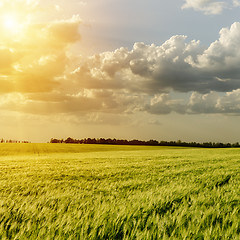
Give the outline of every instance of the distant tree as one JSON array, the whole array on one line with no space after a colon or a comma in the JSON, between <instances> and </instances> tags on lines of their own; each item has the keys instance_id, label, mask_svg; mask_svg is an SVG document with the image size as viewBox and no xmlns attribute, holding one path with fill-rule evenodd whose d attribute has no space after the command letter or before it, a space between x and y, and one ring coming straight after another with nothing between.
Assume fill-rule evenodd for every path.
<instances>
[{"instance_id":1,"label":"distant tree","mask_svg":"<svg viewBox=\"0 0 240 240\"><path fill-rule=\"evenodd\" d=\"M50 143L59 143L59 140L57 139L51 138Z\"/></svg>"},{"instance_id":2,"label":"distant tree","mask_svg":"<svg viewBox=\"0 0 240 240\"><path fill-rule=\"evenodd\" d=\"M69 137L65 140L65 143L74 143L74 139L73 139Z\"/></svg>"},{"instance_id":3,"label":"distant tree","mask_svg":"<svg viewBox=\"0 0 240 240\"><path fill-rule=\"evenodd\" d=\"M240 147L240 146L238 142L237 142L233 144L232 143L232 147Z\"/></svg>"},{"instance_id":4,"label":"distant tree","mask_svg":"<svg viewBox=\"0 0 240 240\"><path fill-rule=\"evenodd\" d=\"M240 147L240 144L237 142L233 144L229 143L225 143L206 142L202 143L190 142L191 143L185 142L180 141L182 140L167 142L169 141L161 141L159 142L156 140L151 139L147 141L138 140L136 139L130 140L122 139L100 138L96 139L94 138L74 139L70 137L69 136L66 140L60 139L51 138L50 143L65 143L86 144L102 144L123 145L142 145L163 146L176 146L193 147L214 148L225 148L236 147ZM18 142L16 141L10 140L6 140L6 142ZM4 142L3 138L0 142Z\"/></svg>"},{"instance_id":5,"label":"distant tree","mask_svg":"<svg viewBox=\"0 0 240 240\"><path fill-rule=\"evenodd\" d=\"M157 146L159 143L157 140L150 140L146 143L149 145Z\"/></svg>"}]
</instances>

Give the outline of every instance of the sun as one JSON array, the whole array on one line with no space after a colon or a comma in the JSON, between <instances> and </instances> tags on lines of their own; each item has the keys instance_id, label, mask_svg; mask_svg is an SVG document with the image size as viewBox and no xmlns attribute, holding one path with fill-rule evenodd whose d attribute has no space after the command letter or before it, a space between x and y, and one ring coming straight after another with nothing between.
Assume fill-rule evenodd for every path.
<instances>
[{"instance_id":1,"label":"sun","mask_svg":"<svg viewBox=\"0 0 240 240\"><path fill-rule=\"evenodd\" d=\"M6 14L5 16L4 14L2 21L4 22L2 22L4 29L12 33L16 33L20 31L20 25L16 16L12 14Z\"/></svg>"}]
</instances>

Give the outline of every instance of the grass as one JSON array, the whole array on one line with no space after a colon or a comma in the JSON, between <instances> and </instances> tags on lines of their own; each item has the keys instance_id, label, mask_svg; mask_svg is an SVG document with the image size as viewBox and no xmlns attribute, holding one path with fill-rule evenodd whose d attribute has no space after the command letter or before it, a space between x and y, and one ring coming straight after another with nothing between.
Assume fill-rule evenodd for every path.
<instances>
[{"instance_id":1,"label":"grass","mask_svg":"<svg viewBox=\"0 0 240 240\"><path fill-rule=\"evenodd\" d=\"M240 149L214 149L132 146L83 145L53 144L0 144L0 239L118 239L240 239Z\"/></svg>"}]
</instances>

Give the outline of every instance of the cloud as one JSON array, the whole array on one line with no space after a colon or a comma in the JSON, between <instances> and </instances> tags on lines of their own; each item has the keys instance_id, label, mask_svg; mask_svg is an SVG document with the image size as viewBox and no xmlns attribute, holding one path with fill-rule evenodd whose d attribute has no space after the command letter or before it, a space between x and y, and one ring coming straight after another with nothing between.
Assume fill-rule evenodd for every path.
<instances>
[{"instance_id":1,"label":"cloud","mask_svg":"<svg viewBox=\"0 0 240 240\"><path fill-rule=\"evenodd\" d=\"M71 46L80 40L79 27L81 23L79 16L73 16L72 18L64 20L40 24L36 24L32 23L26 24L21 33L13 38L10 34L7 38L2 38L0 46L0 67L1 73L0 75L1 93L5 93L18 92L22 93L41 92L50 92L55 89L56 89L59 84L58 78L62 76L70 63L70 60L68 56L69 48Z\"/></svg>"},{"instance_id":2,"label":"cloud","mask_svg":"<svg viewBox=\"0 0 240 240\"><path fill-rule=\"evenodd\" d=\"M79 26L81 22L79 15L73 15L71 19L59 21L56 21L49 24L47 30L49 36L52 41L56 41L57 44L62 43L73 43L80 40L81 38L79 31Z\"/></svg>"},{"instance_id":3,"label":"cloud","mask_svg":"<svg viewBox=\"0 0 240 240\"><path fill-rule=\"evenodd\" d=\"M124 48L117 49L113 52L105 52L87 59L69 76L74 80L75 88L94 90L106 89L109 92L114 92L114 102L117 103L118 96L129 97L130 101L126 106L133 111L145 111L152 114L168 114L172 112L176 112L182 114L216 113L227 114L238 114L239 109L230 107L231 104L226 105L228 101L236 105L238 99L237 94L240 87L240 71L239 69L240 59L239 55L240 23L235 22L230 28L223 28L220 32L220 37L207 48L203 48L199 41L186 41L187 37L180 35L172 37L160 46L153 45L146 45L143 43L135 43L132 50ZM178 99L171 98L169 94L176 92L186 93L193 92L190 98L187 101L186 97ZM113 105L120 111L125 109L118 107L122 104ZM135 101L131 96L137 96L140 101ZM226 91L225 97L220 96Z\"/></svg>"},{"instance_id":4,"label":"cloud","mask_svg":"<svg viewBox=\"0 0 240 240\"><path fill-rule=\"evenodd\" d=\"M220 98L218 94L215 92L211 92L207 94L201 94L194 92L191 96L189 100L188 106L186 106L186 107L190 113L196 113L194 114L205 113L219 113L218 103Z\"/></svg>"},{"instance_id":5,"label":"cloud","mask_svg":"<svg viewBox=\"0 0 240 240\"><path fill-rule=\"evenodd\" d=\"M176 100L170 98L169 94L159 94L161 95L156 95L151 99L150 104L147 104L144 109L146 111L152 114L168 114L174 111L175 112L180 113L182 114L186 112L186 107L184 104L183 100L179 99L174 99Z\"/></svg>"},{"instance_id":6,"label":"cloud","mask_svg":"<svg viewBox=\"0 0 240 240\"><path fill-rule=\"evenodd\" d=\"M240 6L240 1L238 0L233 0L233 6L236 7Z\"/></svg>"},{"instance_id":7,"label":"cloud","mask_svg":"<svg viewBox=\"0 0 240 240\"><path fill-rule=\"evenodd\" d=\"M199 67L214 71L217 71L224 75L224 78L231 78L235 76L239 77L239 72L240 74L239 67L240 59L239 55L240 51L239 47L240 41L240 23L235 21L230 28L231 29L225 28L221 29L220 34L220 38L216 41L211 44L208 49L205 50L202 54L198 56L198 65Z\"/></svg>"},{"instance_id":8,"label":"cloud","mask_svg":"<svg viewBox=\"0 0 240 240\"><path fill-rule=\"evenodd\" d=\"M217 106L221 113L227 113L240 115L240 89L238 89L231 92L226 93L226 95L219 99L217 105Z\"/></svg>"},{"instance_id":9,"label":"cloud","mask_svg":"<svg viewBox=\"0 0 240 240\"><path fill-rule=\"evenodd\" d=\"M91 89L121 89L133 93L157 94L171 91L186 92L194 91L204 93L212 91L218 91L222 92L231 91L240 87L240 69L239 71L240 57L239 47L240 41L240 23L236 22L229 29L223 28L220 32L220 38L214 42L207 48L203 49L199 41L194 41L186 42L187 36L178 35L172 37L160 46L153 45L146 45L143 43L135 43L132 50L124 48L120 48L112 52L105 52L87 59L74 71L73 70L70 77L75 81L76 87Z\"/></svg>"},{"instance_id":10,"label":"cloud","mask_svg":"<svg viewBox=\"0 0 240 240\"><path fill-rule=\"evenodd\" d=\"M38 0L17 0L17 1L15 0L11 1L5 0L1 0L0 5L0 7L6 9L7 7L7 9L11 8L13 9L17 7L18 7L18 9L22 10L22 9L26 11L26 10L31 11L36 8L39 4L40 1Z\"/></svg>"},{"instance_id":11,"label":"cloud","mask_svg":"<svg viewBox=\"0 0 240 240\"><path fill-rule=\"evenodd\" d=\"M54 98L48 94L48 96L41 96L41 100L37 100L35 96L34 102L33 100L34 98L31 99L31 95L28 99L27 97L21 94L12 94L8 94L2 97L1 105L1 109L16 111L33 114L44 115L51 115L58 114L62 113L85 112L96 110L101 106L102 102L95 98L88 97L79 95L75 96L69 96L64 98L61 94L58 99Z\"/></svg>"},{"instance_id":12,"label":"cloud","mask_svg":"<svg viewBox=\"0 0 240 240\"><path fill-rule=\"evenodd\" d=\"M150 102L145 105L144 111L153 114L157 115L168 114L174 112L181 114L221 114L236 115L240 115L240 89L238 89L233 91L222 94L216 92L212 92L205 94L198 93L194 91L189 98L181 99L176 99L172 98L169 94L163 94L155 96L150 100Z\"/></svg>"},{"instance_id":13,"label":"cloud","mask_svg":"<svg viewBox=\"0 0 240 240\"><path fill-rule=\"evenodd\" d=\"M186 0L185 4L182 6L182 10L183 9L193 8L194 10L204 12L204 14L208 14L206 15L212 14L214 15L222 13L223 9L226 8L226 3L221 1L205 0Z\"/></svg>"},{"instance_id":14,"label":"cloud","mask_svg":"<svg viewBox=\"0 0 240 240\"><path fill-rule=\"evenodd\" d=\"M196 114L199 113L210 113L214 114L215 113L240 115L240 89L229 92L228 92L222 96L215 92L213 92L203 95L201 95L197 93L193 93L190 99L188 107L189 107L189 111Z\"/></svg>"},{"instance_id":15,"label":"cloud","mask_svg":"<svg viewBox=\"0 0 240 240\"><path fill-rule=\"evenodd\" d=\"M61 92L37 93L22 94L20 93L10 93L2 95L0 99L0 105L1 109L22 112L32 114L44 115L67 114L72 114L80 116L85 115L91 112L113 114L120 114L124 113L127 114L132 113L136 107L140 107L142 103L142 99L135 96L129 96L119 93L116 94L113 92L98 90L89 91L87 90L83 90L77 94L72 94L72 95Z\"/></svg>"},{"instance_id":16,"label":"cloud","mask_svg":"<svg viewBox=\"0 0 240 240\"><path fill-rule=\"evenodd\" d=\"M50 115L52 116L62 114L61 117L69 115L81 117L86 116L91 116L91 122L100 122L104 123L105 115L120 115L131 116L132 113L137 112L145 112L156 115L165 115L174 112L181 114L217 114L240 115L240 88L231 92L224 93L212 92L205 94L194 92L189 97L177 98L166 93L153 96L152 98L146 97L136 97L130 96L126 99L124 95L115 94L111 92L99 92L91 93L86 95L82 94L74 95L67 95L63 96L62 93L51 93L43 95L31 94L26 99L26 95L18 94L8 94L1 97L1 102L0 106L2 110L8 110L37 115ZM100 120L99 116L101 116L101 121Z\"/></svg>"},{"instance_id":17,"label":"cloud","mask_svg":"<svg viewBox=\"0 0 240 240\"><path fill-rule=\"evenodd\" d=\"M195 11L199 11L202 12L207 15L215 15L220 14L222 13L224 9L228 9L233 7L237 7L240 6L240 4L238 0L229 1L225 1L207 0L185 0L185 2L182 7L182 9L187 9L191 8L195 10Z\"/></svg>"},{"instance_id":18,"label":"cloud","mask_svg":"<svg viewBox=\"0 0 240 240\"><path fill-rule=\"evenodd\" d=\"M19 92L24 100L22 105L18 102L5 105L11 110L35 114L45 114L70 113L78 115L82 113L92 112L101 113L129 114L139 111L145 111L152 114L167 114L174 111L181 114L208 113L230 113L238 110L230 110L226 103L228 99L236 100L236 92L240 86L239 53L240 23L234 23L229 29L225 28L220 31L220 38L214 42L207 48L203 48L198 40L187 42L187 37L180 35L174 36L159 46L140 43L135 43L132 49L120 48L112 52L106 52L84 59L79 59L79 65L69 73L69 66L71 58L67 57L67 46L71 44L71 39L62 38L59 34L54 35L59 39L59 44L63 46L59 52L59 46L52 46L49 39L41 35L44 48L40 46L33 50L27 41L24 45L24 54L20 52L16 61L19 65L15 67L15 73L1 80L1 93ZM75 27L76 21L72 19L64 22L52 23L38 28L47 31L47 36L57 26L57 30L74 26L73 36L78 36L78 32ZM169 94L175 92L187 93L194 92L190 99L172 99ZM229 92L225 98L219 98L216 92ZM9 60L7 67L13 63ZM52 47L45 50L45 46ZM79 39L74 37L73 42ZM11 54L7 50L6 55Z\"/></svg>"},{"instance_id":19,"label":"cloud","mask_svg":"<svg viewBox=\"0 0 240 240\"><path fill-rule=\"evenodd\" d=\"M7 72L8 74L11 68L11 66L14 61L13 56L14 55L12 51L10 49L3 47L1 48L0 49L0 68L1 72L6 74Z\"/></svg>"},{"instance_id":20,"label":"cloud","mask_svg":"<svg viewBox=\"0 0 240 240\"><path fill-rule=\"evenodd\" d=\"M158 46L154 44L148 45L141 42L135 43L132 49L120 48L113 51L104 52L85 58L75 55L71 48L82 38L79 32L81 21L80 16L74 16L68 19L39 23L26 23L21 33L14 38L1 29L0 58L0 95L1 99L0 104L1 109L29 114L48 115L74 116L78 119L82 116L92 122L105 122L113 115L118 115L130 116L138 112L145 112L157 115L175 112L182 114L215 113L230 114L239 114L239 109L238 105L240 84L240 52L239 48L240 42L240 23L235 23L229 28L223 28L220 32L220 38L207 47L203 47L199 41L194 40L188 41L187 36L181 35L173 36L162 44ZM177 94L181 93L179 98L173 96ZM129 118L124 116L123 120Z\"/></svg>"}]
</instances>

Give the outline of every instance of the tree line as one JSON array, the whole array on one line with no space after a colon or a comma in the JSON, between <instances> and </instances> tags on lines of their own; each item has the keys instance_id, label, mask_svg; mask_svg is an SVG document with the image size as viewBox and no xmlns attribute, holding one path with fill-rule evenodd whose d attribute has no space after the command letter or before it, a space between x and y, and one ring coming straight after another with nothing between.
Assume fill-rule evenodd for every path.
<instances>
[{"instance_id":1,"label":"tree line","mask_svg":"<svg viewBox=\"0 0 240 240\"><path fill-rule=\"evenodd\" d=\"M238 142L234 143L224 143L206 142L202 143L192 142L184 142L180 140L176 141L159 141L151 139L151 140L146 141L134 139L132 140L109 138L94 138L74 139L70 137L64 140L62 139L51 138L50 143L65 143L70 144L68 143L75 144L99 144L120 145L136 145L157 146L174 146L189 147L193 147L214 148L225 148L240 147L240 145Z\"/></svg>"},{"instance_id":2,"label":"tree line","mask_svg":"<svg viewBox=\"0 0 240 240\"><path fill-rule=\"evenodd\" d=\"M31 143L28 141L21 141L17 140L7 139L6 140L2 138L1 140L0 138L0 143Z\"/></svg>"}]
</instances>

